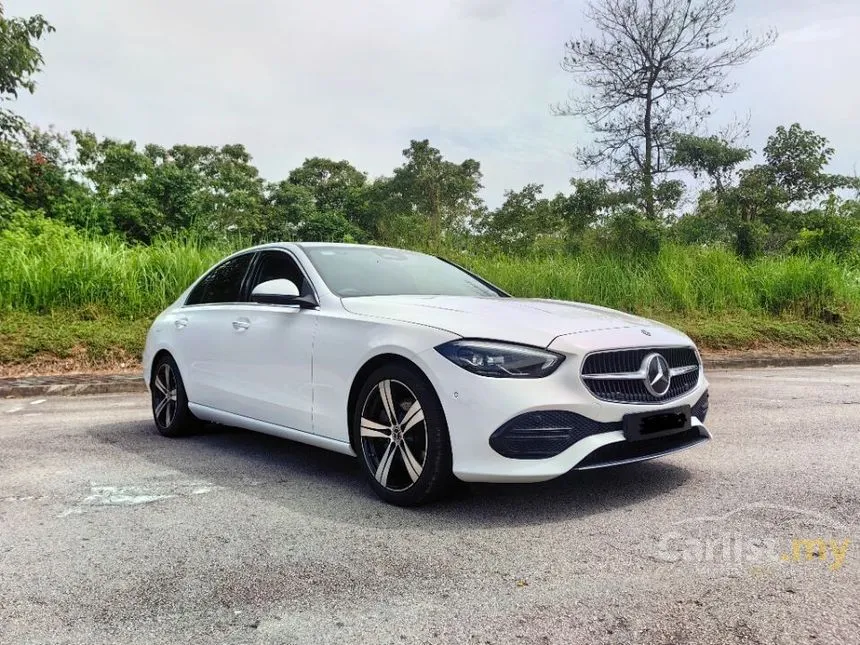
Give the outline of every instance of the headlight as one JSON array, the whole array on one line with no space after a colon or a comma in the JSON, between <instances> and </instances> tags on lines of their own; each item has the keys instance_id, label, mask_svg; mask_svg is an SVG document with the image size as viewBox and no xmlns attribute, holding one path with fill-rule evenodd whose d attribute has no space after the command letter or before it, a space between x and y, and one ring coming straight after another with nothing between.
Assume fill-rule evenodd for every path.
<instances>
[{"instance_id":1,"label":"headlight","mask_svg":"<svg viewBox=\"0 0 860 645\"><path fill-rule=\"evenodd\" d=\"M482 376L502 378L541 378L550 374L564 361L564 356L541 349L509 343L478 340L455 340L438 346L435 348L441 355L462 368Z\"/></svg>"}]
</instances>

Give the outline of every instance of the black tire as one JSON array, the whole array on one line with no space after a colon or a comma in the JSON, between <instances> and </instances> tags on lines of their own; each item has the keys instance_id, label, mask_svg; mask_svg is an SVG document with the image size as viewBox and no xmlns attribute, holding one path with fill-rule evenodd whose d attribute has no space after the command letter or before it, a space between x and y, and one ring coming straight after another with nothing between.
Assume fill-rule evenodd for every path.
<instances>
[{"instance_id":1,"label":"black tire","mask_svg":"<svg viewBox=\"0 0 860 645\"><path fill-rule=\"evenodd\" d=\"M164 436L173 438L187 435L199 427L200 422L190 411L188 407L188 400L179 370L171 355L164 354L155 361L153 368L150 388L151 393L153 417L158 432Z\"/></svg>"},{"instance_id":2,"label":"black tire","mask_svg":"<svg viewBox=\"0 0 860 645\"><path fill-rule=\"evenodd\" d=\"M452 471L452 458L447 423L440 403L432 386L418 370L402 364L393 363L380 368L371 374L359 393L353 415L352 429L354 442L364 474L377 495L385 501L398 506L418 506L440 498L450 491L455 480ZM393 409L396 420L392 426L388 408ZM387 389L390 404L387 408L383 399Z\"/></svg>"}]
</instances>

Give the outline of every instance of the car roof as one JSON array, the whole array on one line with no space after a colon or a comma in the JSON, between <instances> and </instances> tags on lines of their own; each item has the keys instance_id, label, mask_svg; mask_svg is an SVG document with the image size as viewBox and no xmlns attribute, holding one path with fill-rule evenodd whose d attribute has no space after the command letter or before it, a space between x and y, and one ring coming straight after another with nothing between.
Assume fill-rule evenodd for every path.
<instances>
[{"instance_id":1,"label":"car roof","mask_svg":"<svg viewBox=\"0 0 860 645\"><path fill-rule=\"evenodd\" d=\"M325 247L348 248L370 248L400 251L407 251L415 253L421 253L407 249L377 245L360 244L350 243L318 242L282 242L271 242L243 249L245 251L259 250L269 248L296 248L305 249Z\"/></svg>"},{"instance_id":2,"label":"car roof","mask_svg":"<svg viewBox=\"0 0 860 645\"><path fill-rule=\"evenodd\" d=\"M302 248L329 247L350 248L370 248L385 249L402 251L406 251L409 249L402 249L378 245L347 243L314 242L294 242L295 246Z\"/></svg>"}]
</instances>

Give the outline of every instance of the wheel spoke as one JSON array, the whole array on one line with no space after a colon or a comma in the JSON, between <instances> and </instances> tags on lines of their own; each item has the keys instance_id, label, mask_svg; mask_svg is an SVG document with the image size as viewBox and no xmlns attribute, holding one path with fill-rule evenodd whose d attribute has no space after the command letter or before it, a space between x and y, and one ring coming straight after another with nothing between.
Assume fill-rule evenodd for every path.
<instances>
[{"instance_id":1,"label":"wheel spoke","mask_svg":"<svg viewBox=\"0 0 860 645\"><path fill-rule=\"evenodd\" d=\"M378 423L362 417L361 422L361 436L369 438L379 438L390 439L390 427Z\"/></svg>"},{"instance_id":2,"label":"wheel spoke","mask_svg":"<svg viewBox=\"0 0 860 645\"><path fill-rule=\"evenodd\" d=\"M375 474L377 481L384 486L387 486L388 477L392 461L395 454L395 445L391 442L386 449L380 461Z\"/></svg>"},{"instance_id":3,"label":"wheel spoke","mask_svg":"<svg viewBox=\"0 0 860 645\"><path fill-rule=\"evenodd\" d=\"M415 425L424 420L424 413L417 399L415 401L406 413L401 423L404 434Z\"/></svg>"},{"instance_id":4,"label":"wheel spoke","mask_svg":"<svg viewBox=\"0 0 860 645\"><path fill-rule=\"evenodd\" d=\"M402 492L415 485L422 475L428 448L428 428L423 409L417 397L410 387L398 380L387 378L379 381L366 399L360 414L360 442L365 464L377 482L389 491Z\"/></svg>"},{"instance_id":5,"label":"wheel spoke","mask_svg":"<svg viewBox=\"0 0 860 645\"><path fill-rule=\"evenodd\" d=\"M397 423L397 417L391 391L391 380L385 380L380 382L378 387L382 403L390 425L393 426Z\"/></svg>"},{"instance_id":6,"label":"wheel spoke","mask_svg":"<svg viewBox=\"0 0 860 645\"><path fill-rule=\"evenodd\" d=\"M405 442L400 442L399 447L404 464L409 475L413 483L418 479L422 471L423 467L417 460L409 447Z\"/></svg>"},{"instance_id":7,"label":"wheel spoke","mask_svg":"<svg viewBox=\"0 0 860 645\"><path fill-rule=\"evenodd\" d=\"M170 402L169 397L165 396L158 404L155 409L154 416L158 419L162 412L164 412ZM166 420L164 424L166 426L170 424Z\"/></svg>"},{"instance_id":8,"label":"wheel spoke","mask_svg":"<svg viewBox=\"0 0 860 645\"><path fill-rule=\"evenodd\" d=\"M166 385L162 381L161 376L162 375L158 374L155 380L154 384L157 390L164 395L168 395L168 391Z\"/></svg>"},{"instance_id":9,"label":"wheel spoke","mask_svg":"<svg viewBox=\"0 0 860 645\"><path fill-rule=\"evenodd\" d=\"M169 426L173 418L175 410L175 403L169 402L165 409L165 426Z\"/></svg>"}]
</instances>

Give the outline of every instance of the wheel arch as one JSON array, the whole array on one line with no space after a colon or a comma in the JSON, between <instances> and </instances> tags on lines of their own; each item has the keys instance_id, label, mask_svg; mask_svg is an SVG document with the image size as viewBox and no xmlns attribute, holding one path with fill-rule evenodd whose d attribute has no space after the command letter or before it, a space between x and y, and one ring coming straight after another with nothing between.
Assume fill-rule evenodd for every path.
<instances>
[{"instance_id":1,"label":"wheel arch","mask_svg":"<svg viewBox=\"0 0 860 645\"><path fill-rule=\"evenodd\" d=\"M414 370L416 374L424 380L438 400L438 395L431 381L421 367L416 363L403 355L391 352L386 352L372 357L365 362L357 372L351 384L347 400L347 407L346 411L349 442L355 454L360 454L354 435L354 412L360 391L371 374L378 369L386 365L398 364Z\"/></svg>"},{"instance_id":2,"label":"wheel arch","mask_svg":"<svg viewBox=\"0 0 860 645\"><path fill-rule=\"evenodd\" d=\"M175 358L169 350L162 348L156 352L152 359L151 363L149 367L149 373L150 381L154 376L154 371L160 359L164 356L169 356L175 363Z\"/></svg>"}]
</instances>

